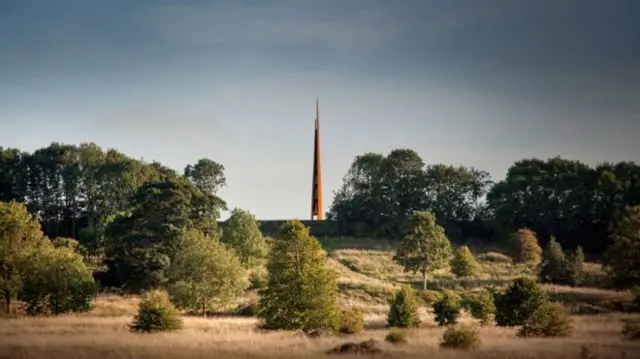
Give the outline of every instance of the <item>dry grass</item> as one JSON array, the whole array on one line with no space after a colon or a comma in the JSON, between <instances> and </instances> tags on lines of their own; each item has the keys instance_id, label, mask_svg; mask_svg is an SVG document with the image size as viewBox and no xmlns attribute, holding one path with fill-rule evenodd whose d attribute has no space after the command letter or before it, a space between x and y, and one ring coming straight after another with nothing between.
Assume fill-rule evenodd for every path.
<instances>
[{"instance_id":1,"label":"dry grass","mask_svg":"<svg viewBox=\"0 0 640 359\"><path fill-rule=\"evenodd\" d=\"M367 317L369 328L362 334L350 337L331 337L309 338L297 332L282 332L262 333L255 330L255 320L250 318L224 318L206 319L186 317L184 330L175 333L159 334L135 334L128 332L126 325L132 320L129 316L105 318L82 316L68 316L53 318L30 318L8 319L0 321L0 359L5 358L91 359L96 358L279 358L312 358L329 357L326 353L329 349L348 341L357 342L374 338L383 352L379 357L394 358L419 358L430 357L446 359L463 358L515 358L578 358L582 347L586 345L593 358L620 358L624 352L627 358L633 358L635 353L640 353L640 343L625 341L620 336L623 316L617 315L605 315L576 318L576 330L571 337L560 339L517 339L514 329L487 327L480 328L482 345L479 349L469 352L440 349L438 345L443 329L436 326L431 317L424 313L425 325L419 329L408 331L408 345L394 346L383 341L389 330L381 328L385 318L380 315ZM462 321L469 322L470 318L464 317Z\"/></svg>"}]
</instances>

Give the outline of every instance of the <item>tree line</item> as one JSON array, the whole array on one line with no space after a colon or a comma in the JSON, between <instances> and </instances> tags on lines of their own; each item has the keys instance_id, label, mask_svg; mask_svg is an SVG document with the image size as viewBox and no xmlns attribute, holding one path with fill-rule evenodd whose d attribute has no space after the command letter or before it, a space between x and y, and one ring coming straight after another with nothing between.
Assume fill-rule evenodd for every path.
<instances>
[{"instance_id":1,"label":"tree line","mask_svg":"<svg viewBox=\"0 0 640 359\"><path fill-rule=\"evenodd\" d=\"M493 181L488 172L471 167L436 164L427 165L415 151L408 149L395 149L388 154L366 153L356 157L344 177L342 186L337 190L327 218L337 222L343 235L367 237L402 238L403 225L414 211L427 211L435 214L439 223L445 228L448 237L460 243L467 239L491 241L503 240L516 230L526 228L533 230L544 245L553 237L566 248L574 249L581 245L588 254L601 254L609 243L610 227L626 207L640 204L640 166L632 162L604 163L591 167L579 161L556 157L545 160L525 159L516 162L508 169L505 179Z\"/></svg>"}]
</instances>

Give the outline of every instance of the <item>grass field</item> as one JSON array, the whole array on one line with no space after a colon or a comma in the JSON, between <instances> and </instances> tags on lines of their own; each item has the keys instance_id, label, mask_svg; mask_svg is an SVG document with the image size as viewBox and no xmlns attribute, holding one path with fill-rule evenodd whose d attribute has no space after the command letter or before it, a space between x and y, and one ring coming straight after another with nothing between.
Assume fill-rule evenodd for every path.
<instances>
[{"instance_id":1,"label":"grass field","mask_svg":"<svg viewBox=\"0 0 640 359\"><path fill-rule=\"evenodd\" d=\"M396 346L383 342L387 332L385 318L388 309L387 300L402 284L422 285L419 277L405 272L392 261L392 252L384 242L365 247L358 243L324 240L323 244L329 251L329 265L339 273L340 299L341 306L358 306L367 310L367 328L364 333L350 337L335 336L312 338L297 332L282 332L266 333L255 330L256 319L226 316L211 318L184 317L185 329L174 333L154 334L132 334L127 327L137 309L138 298L101 294L95 301L91 312L78 315L43 318L22 317L0 320L0 358L49 358L53 359L108 358L312 358L336 356L327 354L328 350L346 342L358 342L374 338L382 353L375 356L390 358L578 358L582 359L603 358L640 358L640 342L625 341L621 335L623 319L640 319L640 315L615 312L633 299L630 293L612 291L597 287L603 273L597 264L588 264L591 287L577 288L549 285L545 287L552 299L563 302L577 313L586 306L597 309L597 315L573 315L575 330L569 338L541 339L523 339L515 336L516 328L483 327L479 329L482 343L480 348L470 352L442 349L438 345L443 329L436 326L431 312L426 308L422 309L423 324L421 328L407 331L408 344ZM517 276L534 274L530 268L510 263L509 258L497 252L476 253L482 268L475 277L461 279L455 278L446 272L436 273L430 278L429 285L431 290L454 289L462 293L477 290L488 284L501 287ZM462 322L474 322L464 312ZM350 354L343 354L338 357L356 357Z\"/></svg>"}]
</instances>

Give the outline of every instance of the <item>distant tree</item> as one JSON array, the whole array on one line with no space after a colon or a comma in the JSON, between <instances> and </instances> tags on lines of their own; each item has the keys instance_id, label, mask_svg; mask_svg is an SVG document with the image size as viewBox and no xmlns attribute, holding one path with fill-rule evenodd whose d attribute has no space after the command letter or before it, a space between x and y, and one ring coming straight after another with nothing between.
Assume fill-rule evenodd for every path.
<instances>
[{"instance_id":1,"label":"distant tree","mask_svg":"<svg viewBox=\"0 0 640 359\"><path fill-rule=\"evenodd\" d=\"M561 303L545 302L538 308L531 315L523 324L521 328L517 331L517 335L521 337L565 337L569 335L573 329L571 318L567 310Z\"/></svg>"},{"instance_id":2,"label":"distant tree","mask_svg":"<svg viewBox=\"0 0 640 359\"><path fill-rule=\"evenodd\" d=\"M548 301L547 295L538 283L531 279L527 278L518 278L502 293L496 293L495 298L495 304L496 308L495 321L498 326L520 326L524 324L540 306Z\"/></svg>"},{"instance_id":3,"label":"distant tree","mask_svg":"<svg viewBox=\"0 0 640 359\"><path fill-rule=\"evenodd\" d=\"M301 329L306 332L321 331L334 331L338 329L340 322L340 312L337 302L338 293L337 280L337 274L327 266L325 253L316 239L309 234L309 228L304 226L299 220L291 220L282 225L279 237L275 241L267 263L268 276L266 288L259 291L260 297L258 309L258 316L261 320L260 326L265 329L279 329L290 330Z\"/></svg>"},{"instance_id":4,"label":"distant tree","mask_svg":"<svg viewBox=\"0 0 640 359\"><path fill-rule=\"evenodd\" d=\"M387 323L388 327L409 328L418 327L421 322L418 311L419 306L413 290L409 287L405 286L396 292L394 297L390 304L390 306L387 318Z\"/></svg>"},{"instance_id":5,"label":"distant tree","mask_svg":"<svg viewBox=\"0 0 640 359\"><path fill-rule=\"evenodd\" d=\"M92 272L86 266L81 255L75 251L78 243L72 239L57 238L54 242L42 246L35 257L29 272L24 282L24 286L19 298L27 304L27 312L31 314L50 314L57 315L70 312L85 312L91 310L91 302L97 292L97 286L92 276Z\"/></svg>"},{"instance_id":6,"label":"distant tree","mask_svg":"<svg viewBox=\"0 0 640 359\"><path fill-rule=\"evenodd\" d=\"M179 249L175 256L170 268L170 279L172 283L169 287L169 294L174 302L179 308L194 311L201 311L205 317L208 309L217 308L226 306L243 293L248 286L246 274L239 259L233 250L221 243L215 238L206 237L203 233L195 229L183 231L179 245Z\"/></svg>"},{"instance_id":7,"label":"distant tree","mask_svg":"<svg viewBox=\"0 0 640 359\"><path fill-rule=\"evenodd\" d=\"M534 265L538 265L541 260L542 249L538 243L538 240L535 233L531 230L526 228L516 231L512 236L512 241L515 251L514 260L518 263L524 263Z\"/></svg>"},{"instance_id":8,"label":"distant tree","mask_svg":"<svg viewBox=\"0 0 640 359\"><path fill-rule=\"evenodd\" d=\"M616 287L623 288L628 288L640 282L640 206L627 207L612 227L611 236L612 243L606 250L603 262L609 276Z\"/></svg>"},{"instance_id":9,"label":"distant tree","mask_svg":"<svg viewBox=\"0 0 640 359\"><path fill-rule=\"evenodd\" d=\"M546 247L544 253L544 260L541 262L538 276L543 283L547 283L566 284L568 280L568 276L567 267L568 263L562 248L560 244L552 237Z\"/></svg>"},{"instance_id":10,"label":"distant tree","mask_svg":"<svg viewBox=\"0 0 640 359\"><path fill-rule=\"evenodd\" d=\"M435 320L440 326L451 325L456 324L460 314L461 307L460 303L461 299L456 293L451 292L447 292L445 295L433 304L433 309L435 316Z\"/></svg>"},{"instance_id":11,"label":"distant tree","mask_svg":"<svg viewBox=\"0 0 640 359\"><path fill-rule=\"evenodd\" d=\"M38 220L29 213L25 205L14 201L10 202L0 202L0 291L4 300L5 311L11 313L12 301L18 295L33 264L38 262L37 255L41 248L46 248L48 240L43 237Z\"/></svg>"},{"instance_id":12,"label":"distant tree","mask_svg":"<svg viewBox=\"0 0 640 359\"><path fill-rule=\"evenodd\" d=\"M582 246L578 246L574 252L567 259L567 270L570 284L574 286L581 284L584 279L585 274L584 267L585 256L583 251Z\"/></svg>"},{"instance_id":13,"label":"distant tree","mask_svg":"<svg viewBox=\"0 0 640 359\"><path fill-rule=\"evenodd\" d=\"M168 278L167 274L171 261L177 251L182 229L197 229L209 236L220 236L216 220L218 218L221 204L211 196L206 196L191 184L182 179L158 182L150 182L139 188L130 201L130 212L114 219L108 227L106 233L108 240L105 250L105 262L110 272L126 290L134 292L155 288L167 284Z\"/></svg>"},{"instance_id":14,"label":"distant tree","mask_svg":"<svg viewBox=\"0 0 640 359\"><path fill-rule=\"evenodd\" d=\"M477 272L479 265L470 250L467 246L460 246L455 252L454 257L451 262L451 269L452 273L458 277L466 277L473 276Z\"/></svg>"},{"instance_id":15,"label":"distant tree","mask_svg":"<svg viewBox=\"0 0 640 359\"><path fill-rule=\"evenodd\" d=\"M234 209L226 223L223 231L222 242L228 245L236 251L245 268L253 268L264 263L268 254L269 247L260 230L259 225L255 217L249 212L238 209Z\"/></svg>"},{"instance_id":16,"label":"distant tree","mask_svg":"<svg viewBox=\"0 0 640 359\"><path fill-rule=\"evenodd\" d=\"M470 313L472 317L479 320L481 325L488 325L491 321L493 315L495 314L496 310L493 293L486 289L480 292L475 294L472 298L469 304Z\"/></svg>"},{"instance_id":17,"label":"distant tree","mask_svg":"<svg viewBox=\"0 0 640 359\"><path fill-rule=\"evenodd\" d=\"M224 174L224 166L209 159L204 158L197 161L197 163L193 165L187 165L184 171L184 176L190 180L194 185L204 193L214 195L220 188L226 184L226 178Z\"/></svg>"},{"instance_id":18,"label":"distant tree","mask_svg":"<svg viewBox=\"0 0 640 359\"><path fill-rule=\"evenodd\" d=\"M423 289L427 290L427 276L430 271L436 270L446 267L452 252L451 245L445 234L444 229L436 223L435 215L427 212L414 212L408 223L406 234L396 252L394 259L396 262L404 267L405 271L420 272L423 277Z\"/></svg>"}]
</instances>

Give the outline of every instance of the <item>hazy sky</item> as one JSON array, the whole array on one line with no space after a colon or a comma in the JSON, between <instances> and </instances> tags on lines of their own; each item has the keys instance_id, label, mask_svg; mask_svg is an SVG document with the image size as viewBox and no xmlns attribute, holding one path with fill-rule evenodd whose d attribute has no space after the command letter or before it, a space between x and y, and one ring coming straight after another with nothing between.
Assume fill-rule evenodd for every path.
<instances>
[{"instance_id":1,"label":"hazy sky","mask_svg":"<svg viewBox=\"0 0 640 359\"><path fill-rule=\"evenodd\" d=\"M173 1L0 0L0 145L31 151L55 141L67 143L95 142L106 148L117 148L130 156L159 161L178 170L204 156L224 164L229 184L220 193L230 206L249 209L261 219L309 217L315 99L320 98L325 211L354 157L365 152L387 153L398 147L415 149L427 163L463 164L487 170L499 180L514 161L526 157L566 156L590 163L640 159L640 0L541 0L395 1L389 0Z\"/></svg>"}]
</instances>

